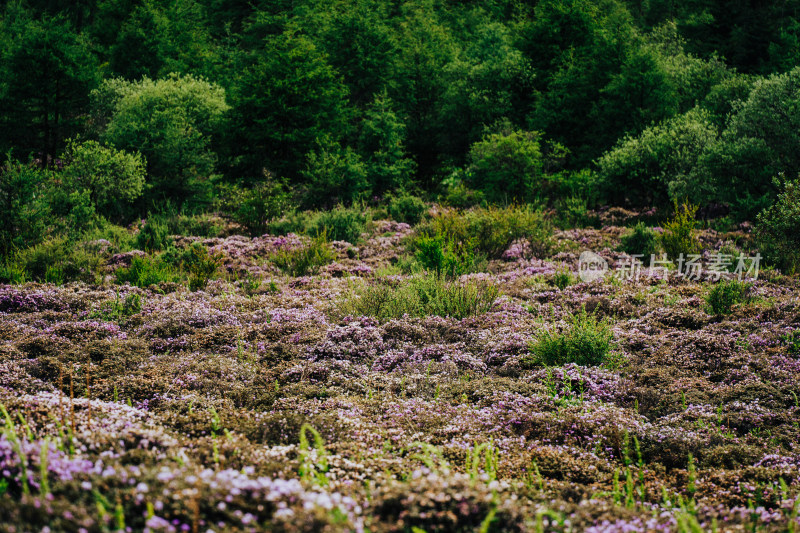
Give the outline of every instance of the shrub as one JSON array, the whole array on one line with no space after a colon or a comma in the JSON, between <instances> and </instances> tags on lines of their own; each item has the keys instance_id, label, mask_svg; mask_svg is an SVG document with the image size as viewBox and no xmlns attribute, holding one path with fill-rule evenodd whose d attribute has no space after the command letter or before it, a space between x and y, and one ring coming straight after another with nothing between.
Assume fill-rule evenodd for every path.
<instances>
[{"instance_id":1,"label":"shrub","mask_svg":"<svg viewBox=\"0 0 800 533\"><path fill-rule=\"evenodd\" d=\"M800 232L798 232L798 220L800 220L800 180L786 181L775 203L760 213L757 220L756 231L756 240L767 261L778 266L787 273L793 274L800 269Z\"/></svg>"},{"instance_id":2,"label":"shrub","mask_svg":"<svg viewBox=\"0 0 800 533\"><path fill-rule=\"evenodd\" d=\"M181 203L186 201L203 202L209 191L208 178L214 171L216 157L211 148L212 139L220 131L229 107L226 103L224 89L199 77L173 75L156 81L145 77L138 81L129 82L121 79L107 79L93 94L100 122L106 121L100 138L121 149L141 152L146 159L149 180L146 199L153 201L172 199Z\"/></svg>"},{"instance_id":3,"label":"shrub","mask_svg":"<svg viewBox=\"0 0 800 533\"><path fill-rule=\"evenodd\" d=\"M308 188L304 204L308 207L329 207L337 203L351 203L364 197L369 191L366 166L359 155L349 147L343 148L336 143L323 140L316 149L307 154L307 167L301 173L308 183Z\"/></svg>"},{"instance_id":4,"label":"shrub","mask_svg":"<svg viewBox=\"0 0 800 533\"><path fill-rule=\"evenodd\" d=\"M330 240L340 240L355 244L361 240L361 234L366 230L367 216L364 212L364 209L355 206L348 208L338 204L333 210L321 212L314 217L309 229L311 234L317 236L325 234Z\"/></svg>"},{"instance_id":5,"label":"shrub","mask_svg":"<svg viewBox=\"0 0 800 533\"><path fill-rule=\"evenodd\" d=\"M6 257L4 262L0 266L0 283L9 284L20 284L25 283L27 276L24 266L19 263L16 258Z\"/></svg>"},{"instance_id":6,"label":"shrub","mask_svg":"<svg viewBox=\"0 0 800 533\"><path fill-rule=\"evenodd\" d=\"M149 252L164 249L172 242L168 226L164 217L158 215L150 214L144 224L140 229L136 239L136 244L138 248Z\"/></svg>"},{"instance_id":7,"label":"shrub","mask_svg":"<svg viewBox=\"0 0 800 533\"><path fill-rule=\"evenodd\" d=\"M578 196L571 196L559 201L556 208L558 220L561 227L569 228L590 226L596 223L596 217L593 218L589 213L588 200Z\"/></svg>"},{"instance_id":8,"label":"shrub","mask_svg":"<svg viewBox=\"0 0 800 533\"><path fill-rule=\"evenodd\" d=\"M86 141L79 143L73 140L68 145L65 156L66 164L62 172L65 186L75 190L88 190L92 205L107 215L113 214L119 219L124 214L126 205L134 201L142 194L145 181L145 161L139 152L130 153L103 145L95 141Z\"/></svg>"},{"instance_id":9,"label":"shrub","mask_svg":"<svg viewBox=\"0 0 800 533\"><path fill-rule=\"evenodd\" d=\"M546 329L530 347L533 357L533 362L546 365L564 365L570 363L586 366L598 365L608 361L611 349L612 333L608 322L599 320L593 315L587 314L584 307L579 313L572 315L568 318L568 325L564 331L559 332Z\"/></svg>"},{"instance_id":10,"label":"shrub","mask_svg":"<svg viewBox=\"0 0 800 533\"><path fill-rule=\"evenodd\" d=\"M551 280L551 284L562 290L576 282L576 278L568 269L564 268L557 271L553 276Z\"/></svg>"},{"instance_id":11,"label":"shrub","mask_svg":"<svg viewBox=\"0 0 800 533\"><path fill-rule=\"evenodd\" d=\"M490 134L471 146L469 154L470 165L467 176L468 184L482 191L490 202L506 202L513 201L524 202L548 195L552 186L545 174L547 156L543 152L551 151L555 160L565 153L565 149L559 145L542 146L540 142L540 133L516 130Z\"/></svg>"},{"instance_id":12,"label":"shrub","mask_svg":"<svg viewBox=\"0 0 800 533\"><path fill-rule=\"evenodd\" d=\"M458 183L453 185L448 186L446 193L443 200L446 205L463 209L470 208L485 203L485 195L480 191L471 189L462 183Z\"/></svg>"},{"instance_id":13,"label":"shrub","mask_svg":"<svg viewBox=\"0 0 800 533\"><path fill-rule=\"evenodd\" d=\"M642 222L638 222L631 231L622 236L619 250L624 252L629 255L641 255L645 258L649 258L653 255L657 254L659 250L659 238L655 231L654 231Z\"/></svg>"},{"instance_id":14,"label":"shrub","mask_svg":"<svg viewBox=\"0 0 800 533\"><path fill-rule=\"evenodd\" d=\"M219 269L223 256L222 252L210 253L207 248L198 243L194 243L186 249L182 255L181 262L181 269L185 271L189 276L189 288L194 291L207 287L208 281L214 277Z\"/></svg>"},{"instance_id":15,"label":"shrub","mask_svg":"<svg viewBox=\"0 0 800 533\"><path fill-rule=\"evenodd\" d=\"M460 246L473 248L476 254L483 254L490 258L499 258L506 249L517 239L527 239L532 253L539 257L546 255L552 247L552 227L541 211L510 206L503 208L492 207L485 209L474 209L463 214L453 211L447 211L419 226L416 232L416 238L423 237L443 238L443 242L453 242Z\"/></svg>"},{"instance_id":16,"label":"shrub","mask_svg":"<svg viewBox=\"0 0 800 533\"><path fill-rule=\"evenodd\" d=\"M123 267L116 270L115 274L116 282L120 284L129 283L132 285L144 288L166 282L176 282L180 281L180 277L178 273L173 270L170 265L156 258L145 256L146 257L134 256L132 260L130 267Z\"/></svg>"},{"instance_id":17,"label":"shrub","mask_svg":"<svg viewBox=\"0 0 800 533\"><path fill-rule=\"evenodd\" d=\"M747 301L747 294L750 284L734 280L728 281L722 281L714 285L706 296L707 308L711 314L718 315L725 315L731 313L733 306Z\"/></svg>"},{"instance_id":18,"label":"shrub","mask_svg":"<svg viewBox=\"0 0 800 533\"><path fill-rule=\"evenodd\" d=\"M140 295L132 292L126 295L122 300L118 291L114 300L107 301L89 314L89 318L99 318L105 320L117 320L137 314L142 311L142 299Z\"/></svg>"},{"instance_id":19,"label":"shrub","mask_svg":"<svg viewBox=\"0 0 800 533\"><path fill-rule=\"evenodd\" d=\"M40 191L47 186L51 173L14 161L8 161L0 167L0 255L5 255L15 249L19 249L39 243L45 234L49 209Z\"/></svg>"},{"instance_id":20,"label":"shrub","mask_svg":"<svg viewBox=\"0 0 800 533\"><path fill-rule=\"evenodd\" d=\"M338 302L338 310L342 315L363 316L372 316L382 320L401 318L406 315L414 317L435 316L445 316L459 319L484 313L490 310L499 293L497 285L471 280L463 283L456 281L449 281L441 277L429 274L411 278L408 282L396 285L383 281L362 287L349 296Z\"/></svg>"},{"instance_id":21,"label":"shrub","mask_svg":"<svg viewBox=\"0 0 800 533\"><path fill-rule=\"evenodd\" d=\"M670 259L674 261L682 254L686 255L695 254L700 251L700 243L695 229L697 222L695 217L698 207L687 203L681 205L675 204L675 212L673 218L665 225L664 232L661 237L662 246Z\"/></svg>"},{"instance_id":22,"label":"shrub","mask_svg":"<svg viewBox=\"0 0 800 533\"><path fill-rule=\"evenodd\" d=\"M704 152L716 141L718 133L707 112L698 107L686 113L650 126L635 137L627 137L621 140L598 160L598 171L601 187L607 199L619 205L628 202L637 205L668 205L669 201L688 196L692 200L699 201L713 195L715 191L711 180L705 179L700 167Z\"/></svg>"},{"instance_id":23,"label":"shrub","mask_svg":"<svg viewBox=\"0 0 800 533\"><path fill-rule=\"evenodd\" d=\"M315 274L321 266L331 263L335 257L335 253L328 242L326 233L324 231L310 240L309 244L296 249L279 251L271 257L271 261L279 268L285 272L293 276L304 276L310 274Z\"/></svg>"},{"instance_id":24,"label":"shrub","mask_svg":"<svg viewBox=\"0 0 800 533\"><path fill-rule=\"evenodd\" d=\"M289 233L306 233L311 225L313 218L311 212L305 211L291 210L279 218L271 221L268 225L268 233L276 235L285 235Z\"/></svg>"},{"instance_id":25,"label":"shrub","mask_svg":"<svg viewBox=\"0 0 800 533\"><path fill-rule=\"evenodd\" d=\"M270 222L284 214L291 206L291 198L284 181L274 179L267 173L266 180L247 190L236 190L230 199L226 207L230 210L233 219L247 230L252 235L261 235L267 232Z\"/></svg>"},{"instance_id":26,"label":"shrub","mask_svg":"<svg viewBox=\"0 0 800 533\"><path fill-rule=\"evenodd\" d=\"M102 258L80 246L77 246L63 237L57 237L44 242L20 252L17 259L19 264L33 280L60 283L71 281L83 281L91 284L96 281L97 274L103 263Z\"/></svg>"},{"instance_id":27,"label":"shrub","mask_svg":"<svg viewBox=\"0 0 800 533\"><path fill-rule=\"evenodd\" d=\"M420 222L423 215L427 209L427 206L421 198L408 194L401 194L390 199L388 208L388 212L391 218L398 222L403 222L414 225Z\"/></svg>"},{"instance_id":28,"label":"shrub","mask_svg":"<svg viewBox=\"0 0 800 533\"><path fill-rule=\"evenodd\" d=\"M448 277L454 277L471 272L476 271L477 261L471 244L460 245L452 240L445 241L443 236L439 235L435 237L420 236L415 242L416 251L415 258L425 269L438 275L444 275Z\"/></svg>"}]
</instances>

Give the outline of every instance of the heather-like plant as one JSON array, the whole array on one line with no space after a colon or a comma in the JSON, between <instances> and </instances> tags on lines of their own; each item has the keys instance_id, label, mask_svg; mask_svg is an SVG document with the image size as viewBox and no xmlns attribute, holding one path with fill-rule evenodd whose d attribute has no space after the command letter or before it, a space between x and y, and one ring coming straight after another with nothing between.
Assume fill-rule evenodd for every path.
<instances>
[{"instance_id":1,"label":"heather-like plant","mask_svg":"<svg viewBox=\"0 0 800 533\"><path fill-rule=\"evenodd\" d=\"M608 360L611 350L612 334L610 326L607 321L598 319L583 308L580 312L569 317L567 327L562 331L556 331L545 329L538 338L530 347L533 357L532 363L561 366L570 363L586 366L600 365Z\"/></svg>"},{"instance_id":2,"label":"heather-like plant","mask_svg":"<svg viewBox=\"0 0 800 533\"><path fill-rule=\"evenodd\" d=\"M664 231L661 237L662 245L669 258L675 260L682 254L687 255L699 253L700 248L700 244L695 227L696 229L697 222L695 217L698 207L687 203L679 205L675 202L675 212L673 218L665 224Z\"/></svg>"},{"instance_id":3,"label":"heather-like plant","mask_svg":"<svg viewBox=\"0 0 800 533\"><path fill-rule=\"evenodd\" d=\"M640 255L645 258L649 258L653 255L657 254L659 250L659 242L658 235L650 228L640 221L632 230L621 237L619 250L631 255Z\"/></svg>"},{"instance_id":4,"label":"heather-like plant","mask_svg":"<svg viewBox=\"0 0 800 533\"><path fill-rule=\"evenodd\" d=\"M499 293L498 287L493 284L474 281L463 282L446 280L442 277L429 274L412 278L406 283L396 286L383 282L365 286L339 302L339 310L342 314L357 316L372 316L382 320L402 317L406 315L418 317L431 316L447 316L459 319L484 313L490 310Z\"/></svg>"},{"instance_id":5,"label":"heather-like plant","mask_svg":"<svg viewBox=\"0 0 800 533\"><path fill-rule=\"evenodd\" d=\"M734 306L742 303L747 300L747 294L750 284L736 280L724 280L714 285L706 296L706 302L709 312L716 315L723 315L730 314Z\"/></svg>"},{"instance_id":6,"label":"heather-like plant","mask_svg":"<svg viewBox=\"0 0 800 533\"><path fill-rule=\"evenodd\" d=\"M308 244L299 248L282 250L272 255L271 260L276 266L285 272L293 276L303 276L316 273L320 267L330 263L335 259L335 253L328 242L326 231L323 230L320 234L312 238Z\"/></svg>"}]
</instances>

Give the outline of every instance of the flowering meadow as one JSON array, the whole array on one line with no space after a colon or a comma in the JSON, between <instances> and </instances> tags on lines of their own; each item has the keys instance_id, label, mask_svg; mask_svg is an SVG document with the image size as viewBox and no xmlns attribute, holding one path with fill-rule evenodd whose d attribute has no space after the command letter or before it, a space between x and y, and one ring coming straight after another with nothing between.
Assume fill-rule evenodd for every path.
<instances>
[{"instance_id":1,"label":"flowering meadow","mask_svg":"<svg viewBox=\"0 0 800 533\"><path fill-rule=\"evenodd\" d=\"M318 269L280 268L314 245L310 237L293 235L174 237L176 250L202 247L221 267L205 284L166 280L151 285L117 281L116 272L154 254L95 246L104 256L96 282L30 283L0 286L0 530L14 533L134 531L162 532L339 531L402 532L507 531L800 531L800 282L768 269L742 283L672 276L579 280L577 261L582 251L591 250L613 265L628 259L619 249L623 226L555 231L545 252L520 239L468 271L436 276L419 268L406 268L416 227L386 220L370 222L358 242L330 241ZM747 233L702 230L699 240L705 260ZM732 305L716 286L740 290Z\"/></svg>"}]
</instances>

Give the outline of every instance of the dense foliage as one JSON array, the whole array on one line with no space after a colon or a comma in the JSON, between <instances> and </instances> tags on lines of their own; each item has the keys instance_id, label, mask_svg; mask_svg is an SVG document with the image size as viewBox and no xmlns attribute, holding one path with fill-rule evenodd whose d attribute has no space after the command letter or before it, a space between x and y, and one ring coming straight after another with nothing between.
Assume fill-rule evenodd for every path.
<instances>
[{"instance_id":1,"label":"dense foliage","mask_svg":"<svg viewBox=\"0 0 800 533\"><path fill-rule=\"evenodd\" d=\"M574 195L575 182L593 190L580 195L590 202L669 207L676 200L730 205L736 218L751 218L774 201L773 180L778 174L797 175L797 53L800 48L798 6L701 1L677 7L674 3L613 0L546 0L526 4L504 0L488 2L384 3L368 0L233 3L206 0L143 2L92 1L76 3L28 1L6 3L1 13L0 149L6 159L60 170L72 136L101 141L118 150L142 153L147 164L146 184L136 205L111 205L114 216L132 218L165 203L206 208L230 184L255 187L268 175L286 181L303 207L323 207L412 190L466 194L459 187L480 191L491 202L540 200L553 205Z\"/></svg>"}]
</instances>

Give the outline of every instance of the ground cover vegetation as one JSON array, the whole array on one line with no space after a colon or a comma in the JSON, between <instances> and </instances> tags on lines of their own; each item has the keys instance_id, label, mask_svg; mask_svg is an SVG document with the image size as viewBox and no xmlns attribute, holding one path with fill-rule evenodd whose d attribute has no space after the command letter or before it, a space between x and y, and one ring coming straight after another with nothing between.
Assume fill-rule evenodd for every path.
<instances>
[{"instance_id":1,"label":"ground cover vegetation","mask_svg":"<svg viewBox=\"0 0 800 533\"><path fill-rule=\"evenodd\" d=\"M456 2L140 0L17 0L0 4L0 530L13 532L406 531L797 531L800 527L800 230L800 2L571 0ZM588 250L609 267L604 277L588 281L578 259Z\"/></svg>"}]
</instances>

